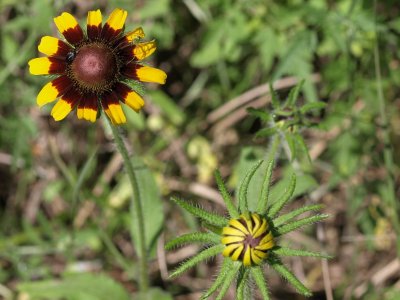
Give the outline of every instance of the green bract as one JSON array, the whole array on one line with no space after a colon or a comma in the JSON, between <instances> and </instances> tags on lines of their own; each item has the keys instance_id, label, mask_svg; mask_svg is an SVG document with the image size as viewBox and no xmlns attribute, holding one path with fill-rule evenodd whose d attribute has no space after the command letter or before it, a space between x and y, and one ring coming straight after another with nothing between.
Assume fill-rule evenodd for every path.
<instances>
[{"instance_id":1,"label":"green bract","mask_svg":"<svg viewBox=\"0 0 400 300\"><path fill-rule=\"evenodd\" d=\"M220 254L224 255L222 266L212 286L202 295L202 299L206 299L215 292L219 291L217 299L222 299L232 283L236 280L236 299L244 299L251 291L251 279L255 282L261 293L263 299L269 299L269 293L263 271L263 265L268 264L291 284L301 295L311 296L311 291L301 283L293 273L285 267L279 256L309 256L323 258L328 258L329 256L319 253L278 246L275 238L306 225L325 219L329 216L325 214L319 214L301 218L295 218L304 213L320 210L322 205L310 205L299 208L282 215L278 213L292 197L296 183L296 178L293 174L290 182L285 191L278 199L270 200L269 196L271 176L274 162L267 163L261 195L255 212L248 212L247 193L250 181L258 168L262 165L264 161L259 161L247 174L239 188L239 196L238 207L235 206L228 192L218 171L215 174L216 181L228 211L230 219L204 210L177 198L172 198L173 201L189 212L198 217L205 223L206 229L213 228L205 233L197 232L183 235L168 242L165 247L169 250L177 246L189 243L202 243L209 246L198 254L180 265L170 276L174 277L178 276L201 261Z\"/></svg>"}]
</instances>

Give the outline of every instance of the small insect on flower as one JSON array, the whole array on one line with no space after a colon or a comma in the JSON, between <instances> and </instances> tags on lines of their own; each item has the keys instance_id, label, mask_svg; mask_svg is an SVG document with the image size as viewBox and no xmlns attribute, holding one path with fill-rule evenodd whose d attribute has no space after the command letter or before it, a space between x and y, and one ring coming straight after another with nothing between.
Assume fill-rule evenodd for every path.
<instances>
[{"instance_id":1,"label":"small insect on flower","mask_svg":"<svg viewBox=\"0 0 400 300\"><path fill-rule=\"evenodd\" d=\"M99 111L102 107L113 124L121 124L126 122L126 118L121 106L120 101L137 112L144 106L144 99L129 86L132 81L164 84L167 76L165 72L159 69L143 65L139 62L151 55L156 49L155 41L139 42L138 40L145 36L141 27L124 34L124 26L128 11L116 8L111 14L103 26L102 21L102 15L100 10L88 11L86 35L72 14L64 13L54 19L56 26L66 40L62 40L49 36L43 36L37 50L48 56L33 59L29 61L30 73L34 75L56 75L57 77L45 85L37 96L37 103L40 107L44 105L59 99L52 109L51 114L56 121L63 120L76 106L78 118L93 122L97 119Z\"/></svg>"}]
</instances>

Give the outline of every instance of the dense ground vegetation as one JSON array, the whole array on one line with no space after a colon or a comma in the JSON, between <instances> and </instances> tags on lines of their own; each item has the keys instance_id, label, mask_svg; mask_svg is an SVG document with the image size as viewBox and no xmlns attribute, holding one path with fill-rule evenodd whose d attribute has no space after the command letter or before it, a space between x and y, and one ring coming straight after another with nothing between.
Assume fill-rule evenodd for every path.
<instances>
[{"instance_id":1,"label":"dense ground vegetation","mask_svg":"<svg viewBox=\"0 0 400 300\"><path fill-rule=\"evenodd\" d=\"M298 176L295 197L285 210L297 208L307 204L324 204L323 212L331 216L324 221L287 235L280 243L329 253L334 259L289 258L285 262L314 293L315 299L358 299L400 299L399 189L400 135L400 8L397 1L313 1L215 0L99 1L1 0L0 8L0 298L11 299L25 294L70 299L88 299L72 293L77 287L98 285L113 293L133 293L137 290L134 215L129 209L131 191L122 160L115 150L111 135L101 120L93 124L79 120L72 114L63 122L55 122L49 115L49 107L40 109L35 105L37 93L46 80L28 75L27 61L38 55L36 48L41 35L57 35L52 19L63 11L70 12L83 21L88 10L100 8L106 16L115 6L128 10L127 29L143 26L148 40L156 39L159 47L148 63L164 70L169 75L165 86L150 86L145 94L146 105L140 114L126 110L128 122L121 128L135 157L134 164L140 175L140 186L145 191L146 239L151 256L150 273L153 286L158 286L159 297L179 299L195 299L210 286L212 274L218 273L220 258L199 265L179 278L168 279L168 272L200 249L191 245L169 253L164 250L164 242L185 232L200 230L198 221L169 201L171 195L189 199L206 209L223 215L226 211L216 187L213 172L218 167L232 194L250 166L260 159L266 159L276 137L281 139L272 181L287 183L293 171ZM287 299L296 293L273 272L266 275L272 299ZM287 107L279 106L293 87L303 79L297 102ZM271 198L281 193L282 187L278 183L272 190ZM55 292L51 288L54 279L63 279ZM256 180L250 184L250 191L259 192ZM102 274L100 278L89 277L90 273ZM273 85L276 93L271 95L269 85ZM321 100L325 105L309 105Z\"/></svg>"}]
</instances>

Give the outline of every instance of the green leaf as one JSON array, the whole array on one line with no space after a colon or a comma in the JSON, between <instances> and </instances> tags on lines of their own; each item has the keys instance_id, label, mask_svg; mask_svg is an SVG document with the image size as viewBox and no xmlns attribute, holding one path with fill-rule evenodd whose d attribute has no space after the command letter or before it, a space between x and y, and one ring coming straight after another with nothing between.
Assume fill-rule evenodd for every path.
<instances>
[{"instance_id":1,"label":"green leaf","mask_svg":"<svg viewBox=\"0 0 400 300\"><path fill-rule=\"evenodd\" d=\"M239 217L239 213L237 209L233 203L232 199L228 192L220 174L219 170L215 170L215 177L217 185L222 196L230 216L230 217L234 218L238 218Z\"/></svg>"},{"instance_id":2,"label":"green leaf","mask_svg":"<svg viewBox=\"0 0 400 300\"><path fill-rule=\"evenodd\" d=\"M300 134L296 133L294 134L294 138L297 144L307 157L309 163L310 162L311 164L311 157L310 157L308 149L306 144L303 138Z\"/></svg>"},{"instance_id":3,"label":"green leaf","mask_svg":"<svg viewBox=\"0 0 400 300\"><path fill-rule=\"evenodd\" d=\"M249 114L258 118L262 120L260 121L266 121L264 122L270 121L271 117L271 115L264 110L266 109L256 109L252 107L248 107L247 110L247 111Z\"/></svg>"},{"instance_id":4,"label":"green leaf","mask_svg":"<svg viewBox=\"0 0 400 300\"><path fill-rule=\"evenodd\" d=\"M285 139L287 143L290 150L290 158L289 158L292 162L295 158L297 153L296 144L294 137L291 132L285 132Z\"/></svg>"},{"instance_id":5,"label":"green leaf","mask_svg":"<svg viewBox=\"0 0 400 300\"><path fill-rule=\"evenodd\" d=\"M155 90L148 93L152 96L152 101L161 108L165 116L175 125L180 125L184 122L185 118L185 114L179 106L175 104L174 100L170 98L167 94L160 90Z\"/></svg>"},{"instance_id":6,"label":"green leaf","mask_svg":"<svg viewBox=\"0 0 400 300\"><path fill-rule=\"evenodd\" d=\"M60 280L47 280L32 282L25 282L18 285L17 290L28 294L30 300L56 299L75 300L107 300L111 299L126 300L131 299L127 291L118 283L109 277L103 274L67 274Z\"/></svg>"},{"instance_id":7,"label":"green leaf","mask_svg":"<svg viewBox=\"0 0 400 300\"><path fill-rule=\"evenodd\" d=\"M305 212L312 211L317 211L323 208L323 205L315 204L317 205L312 205L304 206L302 207L289 212L274 219L273 222L275 227L279 227L281 225L285 223L289 220Z\"/></svg>"},{"instance_id":8,"label":"green leaf","mask_svg":"<svg viewBox=\"0 0 400 300\"><path fill-rule=\"evenodd\" d=\"M274 166L274 160L273 160L268 163L267 169L266 169L264 178L262 188L258 202L257 209L256 211L263 216L266 212L268 203L270 187L273 168Z\"/></svg>"},{"instance_id":9,"label":"green leaf","mask_svg":"<svg viewBox=\"0 0 400 300\"><path fill-rule=\"evenodd\" d=\"M272 251L274 254L282 256L299 256L308 257L327 258L332 258L332 256L320 253L304 250L294 249L283 247L277 246L279 247L275 247Z\"/></svg>"},{"instance_id":10,"label":"green leaf","mask_svg":"<svg viewBox=\"0 0 400 300\"><path fill-rule=\"evenodd\" d=\"M294 88L292 88L285 103L284 107L286 107L293 108L298 98L299 93L305 81L303 78Z\"/></svg>"},{"instance_id":11,"label":"green leaf","mask_svg":"<svg viewBox=\"0 0 400 300\"><path fill-rule=\"evenodd\" d=\"M237 277L236 299L239 300L244 300L249 298L247 297L251 294L249 288L249 280L250 268L241 268Z\"/></svg>"},{"instance_id":12,"label":"green leaf","mask_svg":"<svg viewBox=\"0 0 400 300\"><path fill-rule=\"evenodd\" d=\"M258 138L264 137L268 137L272 136L277 133L277 129L274 127L270 127L268 128L263 128L256 132L255 137Z\"/></svg>"},{"instance_id":13,"label":"green leaf","mask_svg":"<svg viewBox=\"0 0 400 300\"><path fill-rule=\"evenodd\" d=\"M278 98L271 82L269 82L269 87L271 96L272 106L274 109L275 110L279 109L280 105L280 102Z\"/></svg>"},{"instance_id":14,"label":"green leaf","mask_svg":"<svg viewBox=\"0 0 400 300\"><path fill-rule=\"evenodd\" d=\"M255 173L264 161L260 160L247 172L246 176L240 185L239 190L239 209L241 213L248 211L248 204L247 197L249 184Z\"/></svg>"},{"instance_id":15,"label":"green leaf","mask_svg":"<svg viewBox=\"0 0 400 300\"><path fill-rule=\"evenodd\" d=\"M317 101L315 102L313 102L307 103L300 108L300 110L301 114L305 114L309 112L310 111L314 110L318 110L326 107L327 104L325 102Z\"/></svg>"},{"instance_id":16,"label":"green leaf","mask_svg":"<svg viewBox=\"0 0 400 300\"><path fill-rule=\"evenodd\" d=\"M140 292L135 294L135 296L131 299L140 300L155 300L153 299L162 300L173 300L172 296L167 292L166 291L159 288L151 287L150 289L145 292ZM114 299L119 300L116 298L111 298Z\"/></svg>"},{"instance_id":17,"label":"green leaf","mask_svg":"<svg viewBox=\"0 0 400 300\"><path fill-rule=\"evenodd\" d=\"M229 258L224 258L221 268L218 273L217 277L214 282L208 290L202 295L200 299L208 299L222 284L222 283L226 281L226 277L231 269L233 265L233 261Z\"/></svg>"},{"instance_id":18,"label":"green leaf","mask_svg":"<svg viewBox=\"0 0 400 300\"><path fill-rule=\"evenodd\" d=\"M277 228L275 233L274 236L279 236L295 230L306 225L309 225L322 220L330 216L326 214L318 214L320 215L316 215L293 221L289 223L287 223Z\"/></svg>"},{"instance_id":19,"label":"green leaf","mask_svg":"<svg viewBox=\"0 0 400 300\"><path fill-rule=\"evenodd\" d=\"M160 194L159 189L152 173L146 166L140 158L136 157L131 159L136 177L138 182L140 197L142 200L144 220L145 236L146 247L147 251L152 252L155 248L157 239L163 227L164 217L163 207ZM136 220L131 220L131 233L136 250L140 252L140 244L139 233ZM137 218L136 213L138 212L131 207L132 218Z\"/></svg>"},{"instance_id":20,"label":"green leaf","mask_svg":"<svg viewBox=\"0 0 400 300\"><path fill-rule=\"evenodd\" d=\"M260 266L256 266L251 268L251 273L252 277L256 283L259 289L264 300L269 300L269 293L268 288L264 274L262 269Z\"/></svg>"},{"instance_id":21,"label":"green leaf","mask_svg":"<svg viewBox=\"0 0 400 300\"><path fill-rule=\"evenodd\" d=\"M202 243L215 244L219 244L220 242L220 237L214 234L206 233L197 232L193 233L185 234L183 235L173 239L166 244L165 247L166 250L170 250L178 246L179 246L190 243Z\"/></svg>"},{"instance_id":22,"label":"green leaf","mask_svg":"<svg viewBox=\"0 0 400 300\"><path fill-rule=\"evenodd\" d=\"M239 183L243 181L249 169L253 167L265 153L265 149L260 149L252 147L243 147L241 150L239 162L235 167L233 174L230 179L236 186L235 192L236 196L236 199L239 199ZM262 187L264 177L262 171L263 171L260 167L256 172L251 181L247 192L248 206L249 211L255 211L258 203L259 197Z\"/></svg>"},{"instance_id":23,"label":"green leaf","mask_svg":"<svg viewBox=\"0 0 400 300\"><path fill-rule=\"evenodd\" d=\"M192 205L187 202L188 201L181 200L175 197L173 197L170 199L190 213L200 218L206 222L212 225L223 227L227 225L228 221L228 220L221 216L213 213L208 212L198 207Z\"/></svg>"},{"instance_id":24,"label":"green leaf","mask_svg":"<svg viewBox=\"0 0 400 300\"><path fill-rule=\"evenodd\" d=\"M268 259L269 263L274 270L276 271L291 284L292 284L295 289L301 294L308 297L312 295L311 291L306 287L300 281L291 271L287 269L279 259L275 257L269 257Z\"/></svg>"},{"instance_id":25,"label":"green leaf","mask_svg":"<svg viewBox=\"0 0 400 300\"><path fill-rule=\"evenodd\" d=\"M222 300L233 281L241 266L242 266L241 262L235 262L234 261L233 266L228 272L226 276L225 280L222 285L219 293L217 297L216 296L216 300Z\"/></svg>"},{"instance_id":26,"label":"green leaf","mask_svg":"<svg viewBox=\"0 0 400 300\"><path fill-rule=\"evenodd\" d=\"M289 185L286 190L278 200L272 204L267 213L272 220L275 216L285 205L291 198L295 189L296 185L296 175L292 174Z\"/></svg>"},{"instance_id":27,"label":"green leaf","mask_svg":"<svg viewBox=\"0 0 400 300\"><path fill-rule=\"evenodd\" d=\"M193 257L188 260L184 262L176 269L171 273L169 277L172 278L176 277L180 275L187 270L192 267L204 260L208 259L221 253L222 253L223 250L225 246L221 244L218 245L214 246L213 246L202 251Z\"/></svg>"}]
</instances>

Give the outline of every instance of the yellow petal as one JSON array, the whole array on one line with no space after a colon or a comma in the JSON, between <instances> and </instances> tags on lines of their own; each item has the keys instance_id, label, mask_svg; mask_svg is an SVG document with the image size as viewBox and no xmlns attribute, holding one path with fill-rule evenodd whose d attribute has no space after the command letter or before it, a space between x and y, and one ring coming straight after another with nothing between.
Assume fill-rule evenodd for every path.
<instances>
[{"instance_id":1,"label":"yellow petal","mask_svg":"<svg viewBox=\"0 0 400 300\"><path fill-rule=\"evenodd\" d=\"M58 29L64 36L67 40L69 42L72 44L76 44L80 42L83 38L83 32L75 18L70 14L65 12L59 16L53 19Z\"/></svg>"},{"instance_id":2,"label":"yellow petal","mask_svg":"<svg viewBox=\"0 0 400 300\"><path fill-rule=\"evenodd\" d=\"M255 251L253 250L255 249L251 249L250 252L251 259L254 264L258 265L262 262L263 258L259 257Z\"/></svg>"},{"instance_id":3,"label":"yellow petal","mask_svg":"<svg viewBox=\"0 0 400 300\"><path fill-rule=\"evenodd\" d=\"M39 106L40 107L46 104L54 101L59 96L59 92L57 88L51 83L53 82L49 82L42 88L37 97L37 103Z\"/></svg>"},{"instance_id":4,"label":"yellow petal","mask_svg":"<svg viewBox=\"0 0 400 300\"><path fill-rule=\"evenodd\" d=\"M116 125L126 123L126 118L124 113L120 104L119 103L117 104L110 104L109 103L108 108Z\"/></svg>"},{"instance_id":5,"label":"yellow petal","mask_svg":"<svg viewBox=\"0 0 400 300\"><path fill-rule=\"evenodd\" d=\"M257 214L253 214L250 216L254 223L254 224L251 234L254 235L254 233L258 230L260 225L261 225L261 221L259 216Z\"/></svg>"},{"instance_id":6,"label":"yellow petal","mask_svg":"<svg viewBox=\"0 0 400 300\"><path fill-rule=\"evenodd\" d=\"M94 122L96 121L97 117L97 110L94 109L90 107L78 107L77 111L77 115L78 119L84 119L93 123Z\"/></svg>"},{"instance_id":7,"label":"yellow petal","mask_svg":"<svg viewBox=\"0 0 400 300\"><path fill-rule=\"evenodd\" d=\"M259 244L260 244L260 245L268 242L274 239L273 238L272 232L269 232L268 234L263 237Z\"/></svg>"},{"instance_id":8,"label":"yellow petal","mask_svg":"<svg viewBox=\"0 0 400 300\"><path fill-rule=\"evenodd\" d=\"M128 40L130 42L138 38L144 38L145 36L145 34L142 28L143 27L140 27L126 34L126 37Z\"/></svg>"},{"instance_id":9,"label":"yellow petal","mask_svg":"<svg viewBox=\"0 0 400 300\"><path fill-rule=\"evenodd\" d=\"M62 63L54 58L44 57L39 57L41 58L36 58L32 59L28 62L29 66L29 70L32 75L45 75L50 74L61 73L65 71L65 63Z\"/></svg>"},{"instance_id":10,"label":"yellow petal","mask_svg":"<svg viewBox=\"0 0 400 300\"><path fill-rule=\"evenodd\" d=\"M133 53L136 59L138 60L142 60L150 56L156 49L156 43L153 39L153 41L146 42L144 43L140 43L134 46Z\"/></svg>"},{"instance_id":11,"label":"yellow petal","mask_svg":"<svg viewBox=\"0 0 400 300\"><path fill-rule=\"evenodd\" d=\"M95 26L97 27L102 24L102 15L100 10L99 9L95 11L90 11L88 12L87 21L87 26Z\"/></svg>"},{"instance_id":12,"label":"yellow petal","mask_svg":"<svg viewBox=\"0 0 400 300\"><path fill-rule=\"evenodd\" d=\"M239 236L226 236L221 239L221 243L226 245L227 244L235 243L238 242L242 242L244 238Z\"/></svg>"},{"instance_id":13,"label":"yellow petal","mask_svg":"<svg viewBox=\"0 0 400 300\"><path fill-rule=\"evenodd\" d=\"M256 238L260 236L267 231L268 227L268 224L266 220L264 218L263 221L261 225L257 230L255 228L253 235L254 238Z\"/></svg>"},{"instance_id":14,"label":"yellow petal","mask_svg":"<svg viewBox=\"0 0 400 300\"><path fill-rule=\"evenodd\" d=\"M229 227L224 227L222 231L222 234L225 235L231 235L244 237L246 234L240 230L235 228Z\"/></svg>"},{"instance_id":15,"label":"yellow petal","mask_svg":"<svg viewBox=\"0 0 400 300\"><path fill-rule=\"evenodd\" d=\"M72 84L70 80L69 80L67 76L61 76L48 83L42 88L37 97L37 103L40 107L46 104L54 101L54 100L68 91Z\"/></svg>"},{"instance_id":16,"label":"yellow petal","mask_svg":"<svg viewBox=\"0 0 400 300\"><path fill-rule=\"evenodd\" d=\"M241 231L245 234L249 234L249 232L245 226L240 222L236 219L232 219L229 221L229 225L238 229Z\"/></svg>"},{"instance_id":17,"label":"yellow petal","mask_svg":"<svg viewBox=\"0 0 400 300\"><path fill-rule=\"evenodd\" d=\"M63 119L71 112L73 108L70 102L65 101L67 100L61 99L60 99L53 108L51 112L51 114L53 117L55 121L59 121Z\"/></svg>"},{"instance_id":18,"label":"yellow petal","mask_svg":"<svg viewBox=\"0 0 400 300\"><path fill-rule=\"evenodd\" d=\"M140 110L144 105L144 101L142 97L135 92L134 91L130 91L124 98L124 103L137 112L141 111Z\"/></svg>"},{"instance_id":19,"label":"yellow petal","mask_svg":"<svg viewBox=\"0 0 400 300\"><path fill-rule=\"evenodd\" d=\"M241 245L239 244L231 244L233 245L229 245L224 248L223 253L222 251L223 256L228 257L230 257L231 253Z\"/></svg>"},{"instance_id":20,"label":"yellow petal","mask_svg":"<svg viewBox=\"0 0 400 300\"><path fill-rule=\"evenodd\" d=\"M68 51L68 46L61 41L57 38L50 36L45 36L41 38L41 40L38 49L41 53L51 56L56 55L54 54L65 55Z\"/></svg>"},{"instance_id":21,"label":"yellow petal","mask_svg":"<svg viewBox=\"0 0 400 300\"><path fill-rule=\"evenodd\" d=\"M244 266L250 266L251 264L251 256L250 251L251 251L249 246L248 246L245 251L243 259L243 262Z\"/></svg>"},{"instance_id":22,"label":"yellow petal","mask_svg":"<svg viewBox=\"0 0 400 300\"><path fill-rule=\"evenodd\" d=\"M237 261L239 258L244 248L244 247L241 243L237 248L230 256L232 260Z\"/></svg>"},{"instance_id":23,"label":"yellow petal","mask_svg":"<svg viewBox=\"0 0 400 300\"><path fill-rule=\"evenodd\" d=\"M167 76L165 72L159 69L151 67L145 66L141 66L136 69L136 74L138 78L139 81L146 82L152 82L162 84L164 84L166 80Z\"/></svg>"},{"instance_id":24,"label":"yellow petal","mask_svg":"<svg viewBox=\"0 0 400 300\"><path fill-rule=\"evenodd\" d=\"M266 252L255 249L251 250L259 257L262 259L265 259L268 255L268 253Z\"/></svg>"},{"instance_id":25,"label":"yellow petal","mask_svg":"<svg viewBox=\"0 0 400 300\"><path fill-rule=\"evenodd\" d=\"M109 26L110 27L116 31L121 30L123 27L125 23L125 21L127 17L127 11L117 8L111 13L111 14L106 22Z\"/></svg>"}]
</instances>

